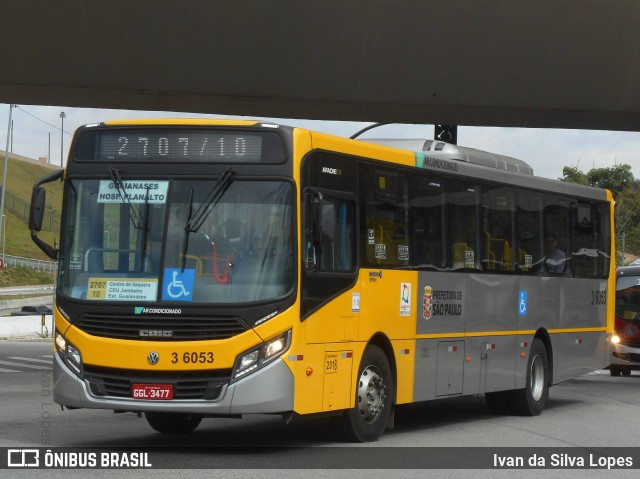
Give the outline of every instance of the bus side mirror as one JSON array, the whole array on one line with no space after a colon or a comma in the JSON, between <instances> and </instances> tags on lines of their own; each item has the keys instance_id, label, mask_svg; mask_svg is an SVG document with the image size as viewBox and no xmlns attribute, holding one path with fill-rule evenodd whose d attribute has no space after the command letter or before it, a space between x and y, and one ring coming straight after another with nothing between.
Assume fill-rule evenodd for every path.
<instances>
[{"instance_id":1,"label":"bus side mirror","mask_svg":"<svg viewBox=\"0 0 640 479\"><path fill-rule=\"evenodd\" d=\"M46 198L46 190L40 187L34 187L32 194L29 218L29 229L32 231L41 231L43 221Z\"/></svg>"},{"instance_id":2,"label":"bus side mirror","mask_svg":"<svg viewBox=\"0 0 640 479\"><path fill-rule=\"evenodd\" d=\"M63 178L64 174L64 170L58 170L38 180L33 186L29 216L29 227L32 239L37 246L49 257L55 260L58 255L58 249L44 242L37 236L37 232L41 231L44 217L44 213L46 201L46 190L41 187L41 185Z\"/></svg>"}]
</instances>

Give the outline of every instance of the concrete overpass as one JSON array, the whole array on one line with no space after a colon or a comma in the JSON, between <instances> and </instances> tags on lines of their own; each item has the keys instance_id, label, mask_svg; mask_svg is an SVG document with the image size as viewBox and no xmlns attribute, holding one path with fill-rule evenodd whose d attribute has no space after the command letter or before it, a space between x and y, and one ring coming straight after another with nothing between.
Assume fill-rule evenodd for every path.
<instances>
[{"instance_id":1,"label":"concrete overpass","mask_svg":"<svg viewBox=\"0 0 640 479\"><path fill-rule=\"evenodd\" d=\"M599 129L640 131L640 3L636 0L315 0L235 0L120 0L0 1L0 21L3 43L0 66L0 102L9 103L178 111L272 117L500 126Z\"/></svg>"}]
</instances>

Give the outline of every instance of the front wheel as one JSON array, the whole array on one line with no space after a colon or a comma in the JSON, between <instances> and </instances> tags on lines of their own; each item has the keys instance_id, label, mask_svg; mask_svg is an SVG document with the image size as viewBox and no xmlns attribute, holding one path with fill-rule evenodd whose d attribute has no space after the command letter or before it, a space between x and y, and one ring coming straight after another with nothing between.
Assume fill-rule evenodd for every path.
<instances>
[{"instance_id":1,"label":"front wheel","mask_svg":"<svg viewBox=\"0 0 640 479\"><path fill-rule=\"evenodd\" d=\"M394 381L388 359L382 350L378 346L370 345L365 351L359 367L355 406L351 409L345 411L343 415L343 421L345 432L349 440L356 442L370 442L375 441L383 434L391 413L394 394Z\"/></svg>"},{"instance_id":2,"label":"front wheel","mask_svg":"<svg viewBox=\"0 0 640 479\"><path fill-rule=\"evenodd\" d=\"M195 430L200 423L203 417L197 414L178 413L145 412L145 417L150 426L155 430L162 433L173 434L185 434L190 433Z\"/></svg>"},{"instance_id":3,"label":"front wheel","mask_svg":"<svg viewBox=\"0 0 640 479\"><path fill-rule=\"evenodd\" d=\"M520 389L513 391L513 401L511 405L514 413L526 416L536 416L540 414L544 408L548 399L549 381L549 374L548 357L546 349L543 342L539 339L534 339L532 343L527 364L527 370L526 385L524 389Z\"/></svg>"}]
</instances>

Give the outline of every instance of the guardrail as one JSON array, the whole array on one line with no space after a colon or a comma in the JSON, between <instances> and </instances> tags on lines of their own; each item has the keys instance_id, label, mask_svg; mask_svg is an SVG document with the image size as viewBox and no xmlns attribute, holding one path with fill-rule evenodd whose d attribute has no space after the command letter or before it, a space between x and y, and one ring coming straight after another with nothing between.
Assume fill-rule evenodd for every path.
<instances>
[{"instance_id":1,"label":"guardrail","mask_svg":"<svg viewBox=\"0 0 640 479\"><path fill-rule=\"evenodd\" d=\"M9 255L4 255L2 259L2 267L18 266L54 273L57 271L57 262L41 260Z\"/></svg>"}]
</instances>

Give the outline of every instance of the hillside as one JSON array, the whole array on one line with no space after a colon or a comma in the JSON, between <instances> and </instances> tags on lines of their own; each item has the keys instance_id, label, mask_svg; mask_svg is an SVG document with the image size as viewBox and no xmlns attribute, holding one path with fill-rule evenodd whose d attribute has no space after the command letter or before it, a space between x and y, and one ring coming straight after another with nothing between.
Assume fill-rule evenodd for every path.
<instances>
[{"instance_id":1,"label":"hillside","mask_svg":"<svg viewBox=\"0 0 640 479\"><path fill-rule=\"evenodd\" d=\"M0 288L18 286L22 286L45 285L54 283L53 275L47 272L39 271L27 268L19 267L12 267L0 269Z\"/></svg>"},{"instance_id":2,"label":"hillside","mask_svg":"<svg viewBox=\"0 0 640 479\"><path fill-rule=\"evenodd\" d=\"M25 161L9 156L8 160L5 202L5 216L6 220L3 230L4 241L0 247L4 247L5 254L9 255L49 260L32 241L28 227L28 213L33 185L35 181L52 172L52 168L45 165L41 165L34 161ZM39 235L42 239L51 244L59 239L59 233L60 215L62 200L62 183L56 182L46 185L47 193L47 206L53 219L56 231L48 231L44 229ZM4 170L4 152L0 150L0 186L2 185Z\"/></svg>"}]
</instances>

